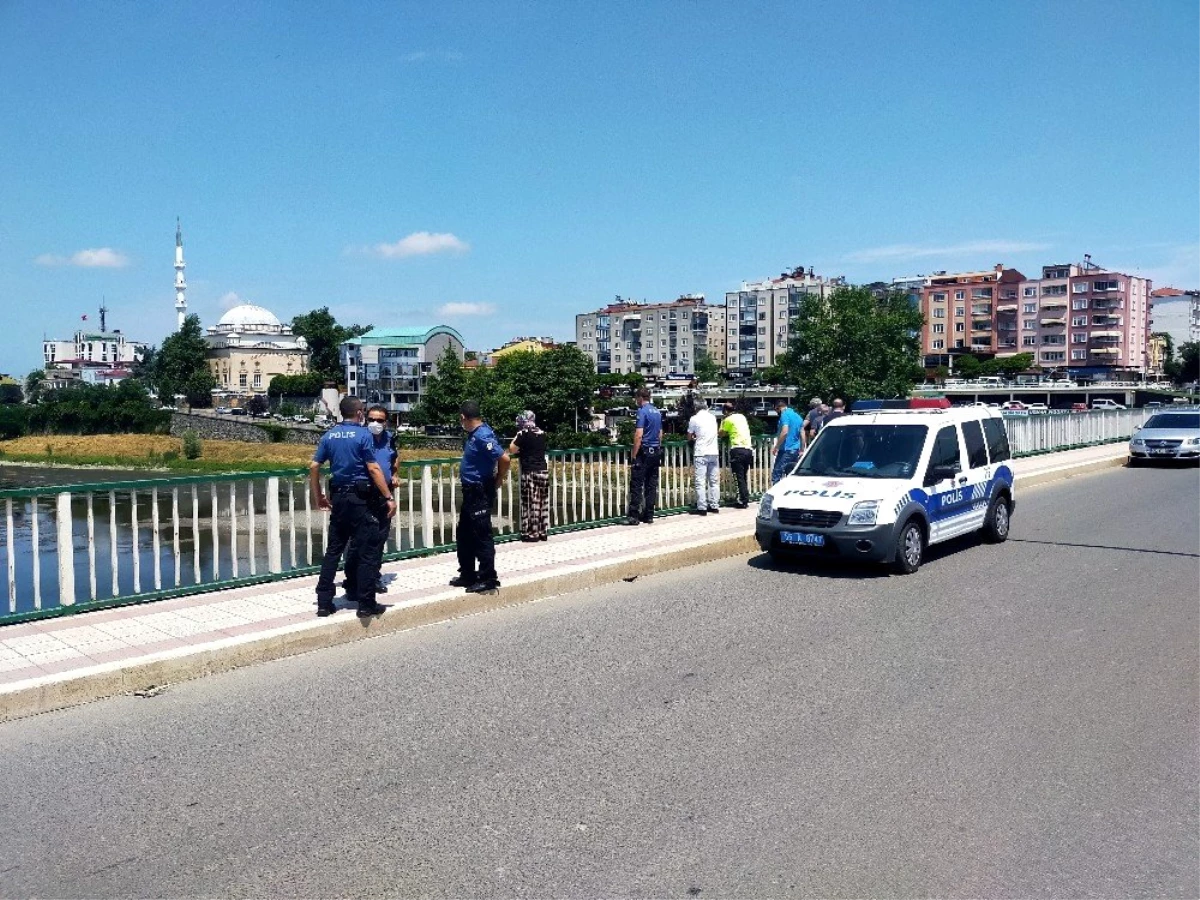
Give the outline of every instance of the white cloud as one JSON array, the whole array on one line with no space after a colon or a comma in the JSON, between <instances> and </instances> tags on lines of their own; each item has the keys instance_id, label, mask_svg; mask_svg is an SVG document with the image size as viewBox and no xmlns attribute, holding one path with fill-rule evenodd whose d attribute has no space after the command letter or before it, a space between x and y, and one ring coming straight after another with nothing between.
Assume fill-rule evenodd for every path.
<instances>
[{"instance_id":1,"label":"white cloud","mask_svg":"<svg viewBox=\"0 0 1200 900\"><path fill-rule=\"evenodd\" d=\"M50 267L63 266L72 266L86 268L122 268L129 265L130 259L121 252L108 248L83 249L68 257L52 254L41 254L34 260L37 265Z\"/></svg>"},{"instance_id":2,"label":"white cloud","mask_svg":"<svg viewBox=\"0 0 1200 900\"><path fill-rule=\"evenodd\" d=\"M441 253L466 253L470 248L469 244L451 233L434 233L423 231L413 233L393 243L382 243L360 249L362 253L384 259L401 259L410 257L431 255Z\"/></svg>"},{"instance_id":3,"label":"white cloud","mask_svg":"<svg viewBox=\"0 0 1200 900\"><path fill-rule=\"evenodd\" d=\"M977 240L945 245L896 244L864 249L846 254L844 261L863 263L881 262L946 257L981 256L985 257L1038 251L1048 249L1050 244L1038 242L1003 240ZM989 264L996 260L987 260Z\"/></svg>"},{"instance_id":4,"label":"white cloud","mask_svg":"<svg viewBox=\"0 0 1200 900\"><path fill-rule=\"evenodd\" d=\"M246 303L236 292L230 291L221 296L218 300L220 307L225 310L231 309L236 306Z\"/></svg>"},{"instance_id":5,"label":"white cloud","mask_svg":"<svg viewBox=\"0 0 1200 900\"><path fill-rule=\"evenodd\" d=\"M445 303L437 309L437 315L450 318L451 317L485 316L492 315L495 311L495 306L489 303L457 302Z\"/></svg>"}]
</instances>

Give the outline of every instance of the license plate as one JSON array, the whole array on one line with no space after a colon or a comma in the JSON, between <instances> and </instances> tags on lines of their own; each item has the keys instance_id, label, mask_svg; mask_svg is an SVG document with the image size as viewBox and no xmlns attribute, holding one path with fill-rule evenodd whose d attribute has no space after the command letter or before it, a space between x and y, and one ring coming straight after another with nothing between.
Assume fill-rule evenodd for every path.
<instances>
[{"instance_id":1,"label":"license plate","mask_svg":"<svg viewBox=\"0 0 1200 900\"><path fill-rule=\"evenodd\" d=\"M824 545L825 541L825 535L797 532L780 532L781 543L819 547Z\"/></svg>"},{"instance_id":2,"label":"license plate","mask_svg":"<svg viewBox=\"0 0 1200 900\"><path fill-rule=\"evenodd\" d=\"M1151 448L1151 453L1155 455L1172 455L1174 451L1172 449L1164 448Z\"/></svg>"}]
</instances>

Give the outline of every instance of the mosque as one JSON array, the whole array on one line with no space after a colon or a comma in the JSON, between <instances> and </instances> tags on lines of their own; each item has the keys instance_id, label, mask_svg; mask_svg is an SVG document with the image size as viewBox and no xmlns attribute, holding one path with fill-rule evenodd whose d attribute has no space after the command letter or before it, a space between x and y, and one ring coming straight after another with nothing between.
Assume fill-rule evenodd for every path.
<instances>
[{"instance_id":1,"label":"mosque","mask_svg":"<svg viewBox=\"0 0 1200 900\"><path fill-rule=\"evenodd\" d=\"M206 329L206 358L217 385L214 395L245 395L266 393L273 377L277 375L296 375L308 372L309 354L305 337L293 335L290 325L285 325L269 310L255 304L240 304L226 311L215 325ZM184 253L181 229L177 222L175 258L175 279L177 327L182 328L187 313Z\"/></svg>"}]
</instances>

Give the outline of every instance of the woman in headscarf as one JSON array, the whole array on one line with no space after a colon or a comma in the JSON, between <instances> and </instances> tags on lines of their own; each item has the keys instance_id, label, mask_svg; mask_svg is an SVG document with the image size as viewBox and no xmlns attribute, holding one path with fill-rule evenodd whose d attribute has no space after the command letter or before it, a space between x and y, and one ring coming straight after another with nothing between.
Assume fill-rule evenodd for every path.
<instances>
[{"instance_id":1,"label":"woman in headscarf","mask_svg":"<svg viewBox=\"0 0 1200 900\"><path fill-rule=\"evenodd\" d=\"M537 427L534 412L527 410L516 416L517 433L509 448L509 455L520 462L520 518L521 540L527 542L545 541L548 537L549 521L549 478L546 451L546 433Z\"/></svg>"}]
</instances>

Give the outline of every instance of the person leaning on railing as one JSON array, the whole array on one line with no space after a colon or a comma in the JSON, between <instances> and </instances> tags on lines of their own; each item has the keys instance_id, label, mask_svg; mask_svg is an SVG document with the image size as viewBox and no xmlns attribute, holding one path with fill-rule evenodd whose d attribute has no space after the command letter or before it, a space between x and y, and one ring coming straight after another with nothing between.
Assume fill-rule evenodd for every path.
<instances>
[{"instance_id":1,"label":"person leaning on railing","mask_svg":"<svg viewBox=\"0 0 1200 900\"><path fill-rule=\"evenodd\" d=\"M366 618L380 614L386 609L375 600L374 588L379 566L373 555L382 547L374 541L379 528L367 508L375 490L385 499L387 519L393 518L396 508L390 486L375 457L372 435L363 424L363 402L349 395L339 403L343 421L323 435L310 465L310 488L316 508L331 512L327 544L316 589L318 617L328 616L336 612L334 578L344 551L353 539L360 548L353 583L356 591L347 598L358 602L357 617ZM330 464L331 499L325 496L321 482L321 464Z\"/></svg>"},{"instance_id":2,"label":"person leaning on railing","mask_svg":"<svg viewBox=\"0 0 1200 900\"><path fill-rule=\"evenodd\" d=\"M518 431L508 450L510 457L516 458L520 465L520 522L521 540L525 542L547 541L549 525L549 479L546 450L546 433L537 426L534 412L527 410L516 417L515 423Z\"/></svg>"},{"instance_id":3,"label":"person leaning on railing","mask_svg":"<svg viewBox=\"0 0 1200 900\"><path fill-rule=\"evenodd\" d=\"M737 491L736 508L743 509L748 508L750 496L747 478L748 472L753 462L753 447L751 434L747 418L741 413L737 412L733 403L727 401L723 406L724 417L720 427L720 434L729 440L730 448L729 457L730 467L735 479Z\"/></svg>"}]
</instances>

